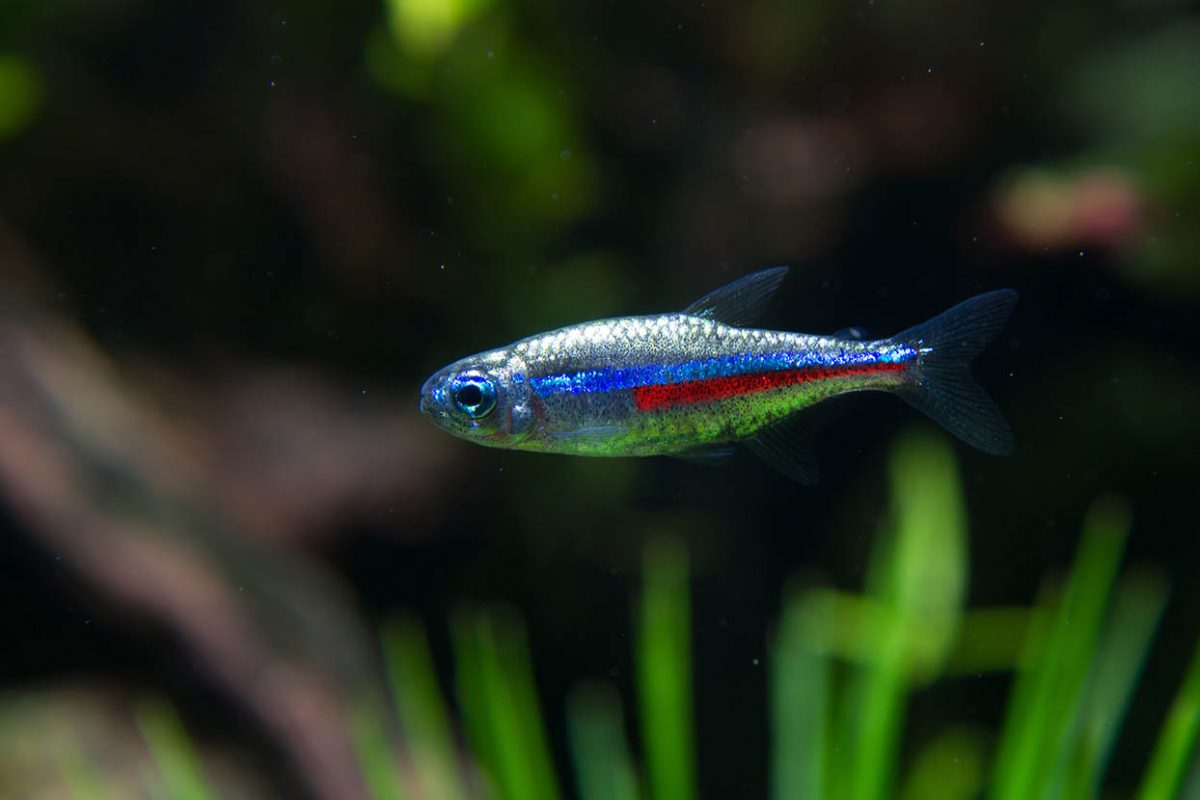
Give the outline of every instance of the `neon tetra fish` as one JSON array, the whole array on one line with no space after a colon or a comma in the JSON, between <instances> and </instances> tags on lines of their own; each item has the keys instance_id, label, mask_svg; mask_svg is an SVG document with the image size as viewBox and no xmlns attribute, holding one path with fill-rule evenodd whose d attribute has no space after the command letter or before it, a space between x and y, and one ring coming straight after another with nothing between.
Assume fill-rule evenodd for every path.
<instances>
[{"instance_id":1,"label":"neon tetra fish","mask_svg":"<svg viewBox=\"0 0 1200 800\"><path fill-rule=\"evenodd\" d=\"M564 327L454 362L428 378L421 391L420 410L449 433L492 447L591 456L669 455L710 461L729 454L737 443L745 446L790 477L807 484L816 480L811 444L813 409L847 393L871 390L895 393L967 443L990 454L1006 454L1012 450L1012 436L999 410L968 373L969 362L999 333L1017 302L1017 292L1007 289L983 293L926 322L885 339L868 341L850 336L821 336L744 327L759 315L788 271L784 266L752 273L697 300L681 312L605 319Z\"/></svg>"}]
</instances>

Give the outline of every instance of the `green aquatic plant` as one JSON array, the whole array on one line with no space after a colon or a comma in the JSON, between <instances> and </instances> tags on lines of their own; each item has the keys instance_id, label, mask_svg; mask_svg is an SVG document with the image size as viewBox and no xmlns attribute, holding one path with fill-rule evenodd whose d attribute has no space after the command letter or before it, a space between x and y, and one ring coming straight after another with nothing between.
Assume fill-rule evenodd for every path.
<instances>
[{"instance_id":1,"label":"green aquatic plant","mask_svg":"<svg viewBox=\"0 0 1200 800\"><path fill-rule=\"evenodd\" d=\"M1159 574L1147 569L1119 570L1132 515L1120 500L1100 499L1087 514L1073 567L1064 580L1047 580L1034 608L967 609L966 510L951 449L941 438L913 435L894 446L890 465L893 509L876 542L864 594L853 594L820 585L790 586L769 645L770 795L779 800L909 798L1096 798L1105 789L1105 771L1166 602L1168 589ZM510 608L462 608L451 619L457 713L447 703L421 622L403 614L382 628L382 653L392 701L388 710L365 701L354 718L350 735L372 800L487 796L509 800L556 800L566 782L554 767L523 622ZM692 684L688 553L669 537L647 545L641 594L635 615L640 761L629 744L620 694L605 683L588 683L567 696L565 718L576 794L583 800L689 800L698 796ZM940 680L985 671L1013 671L1011 695L996 739L975 727L953 723L914 746L905 742L905 716L910 695ZM1200 732L1200 653L1198 649L1159 734L1137 796L1141 800L1183 797ZM144 705L137 718L157 773L155 796L212 797L193 747L169 706L159 702ZM85 788L85 778L101 774L74 757L62 769L75 798L104 797L103 790ZM454 735L456 717L465 736Z\"/></svg>"}]
</instances>

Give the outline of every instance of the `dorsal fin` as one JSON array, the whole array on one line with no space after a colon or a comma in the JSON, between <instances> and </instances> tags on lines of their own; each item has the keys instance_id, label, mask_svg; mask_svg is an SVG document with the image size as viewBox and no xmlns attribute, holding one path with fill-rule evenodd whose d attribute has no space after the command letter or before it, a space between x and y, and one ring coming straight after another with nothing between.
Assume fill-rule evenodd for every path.
<instances>
[{"instance_id":1,"label":"dorsal fin","mask_svg":"<svg viewBox=\"0 0 1200 800\"><path fill-rule=\"evenodd\" d=\"M779 266L752 273L710 292L688 306L683 313L708 319L732 326L743 326L754 322L764 310L788 271L788 266Z\"/></svg>"}]
</instances>

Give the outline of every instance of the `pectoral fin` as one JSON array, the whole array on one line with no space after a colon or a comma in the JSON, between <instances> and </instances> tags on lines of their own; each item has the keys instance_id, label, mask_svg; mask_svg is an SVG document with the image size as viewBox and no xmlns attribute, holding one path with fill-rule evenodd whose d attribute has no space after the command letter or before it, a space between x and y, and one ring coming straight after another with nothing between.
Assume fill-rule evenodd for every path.
<instances>
[{"instance_id":1,"label":"pectoral fin","mask_svg":"<svg viewBox=\"0 0 1200 800\"><path fill-rule=\"evenodd\" d=\"M600 443L611 439L622 431L621 425L604 425L582 428L578 428L567 431L563 431L552 434L552 438L557 440L584 443Z\"/></svg>"}]
</instances>

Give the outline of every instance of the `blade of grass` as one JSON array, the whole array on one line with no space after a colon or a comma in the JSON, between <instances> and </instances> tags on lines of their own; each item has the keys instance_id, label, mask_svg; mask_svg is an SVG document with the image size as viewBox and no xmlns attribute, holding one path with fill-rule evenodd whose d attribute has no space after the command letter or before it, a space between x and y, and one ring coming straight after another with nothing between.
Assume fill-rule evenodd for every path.
<instances>
[{"instance_id":1,"label":"blade of grass","mask_svg":"<svg viewBox=\"0 0 1200 800\"><path fill-rule=\"evenodd\" d=\"M809 605L805 596L793 595L786 600L774 639L773 654L769 663L771 696L769 705L772 725L771 784L772 797L776 800L821 800L825 795L825 768L829 745L829 702L833 665L832 660L813 647L814 634L821 642L828 638L820 632L829 625L828 604Z\"/></svg>"},{"instance_id":2,"label":"blade of grass","mask_svg":"<svg viewBox=\"0 0 1200 800\"><path fill-rule=\"evenodd\" d=\"M1055 779L1054 771L1069 743L1069 736L1080 708L1090 666L1094 662L1096 642L1130 524L1129 510L1122 502L1112 499L1095 502L1087 515L1076 559L1061 602L1053 613L1047 631L1030 631L1036 647L1018 675L995 763L991 796L997 800L1028 800L1041 797Z\"/></svg>"},{"instance_id":3,"label":"blade of grass","mask_svg":"<svg viewBox=\"0 0 1200 800\"><path fill-rule=\"evenodd\" d=\"M164 700L148 699L140 702L136 711L137 724L169 796L175 800L205 800L215 796L211 791L204 777L202 767L189 737L173 708Z\"/></svg>"},{"instance_id":4,"label":"blade of grass","mask_svg":"<svg viewBox=\"0 0 1200 800\"><path fill-rule=\"evenodd\" d=\"M1178 694L1172 704L1138 794L1138 800L1171 800L1179 796L1178 789L1189 767L1195 769L1197 740L1200 729L1200 646L1194 655Z\"/></svg>"},{"instance_id":5,"label":"blade of grass","mask_svg":"<svg viewBox=\"0 0 1200 800\"><path fill-rule=\"evenodd\" d=\"M638 800L639 795L635 770L625 738L620 698L614 690L602 683L578 688L568 698L567 713L568 731L577 780L580 800Z\"/></svg>"},{"instance_id":6,"label":"blade of grass","mask_svg":"<svg viewBox=\"0 0 1200 800\"><path fill-rule=\"evenodd\" d=\"M1064 790L1057 795L1067 800L1074 798L1085 800L1098 796L1104 773L1117 733L1121 728L1127 709L1167 599L1166 583L1158 574L1141 571L1122 579L1117 588L1110 620L1106 626L1082 716L1078 750Z\"/></svg>"},{"instance_id":7,"label":"blade of grass","mask_svg":"<svg viewBox=\"0 0 1200 800\"><path fill-rule=\"evenodd\" d=\"M450 716L442 697L424 628L418 618L405 614L384 625L381 634L381 642L388 681L396 714L407 741L417 779L424 795L455 800L467 797L467 791L461 780L458 755L449 720Z\"/></svg>"},{"instance_id":8,"label":"blade of grass","mask_svg":"<svg viewBox=\"0 0 1200 800\"><path fill-rule=\"evenodd\" d=\"M470 734L481 761L494 781L498 796L514 800L553 800L559 796L536 694L535 683L522 625L512 612L497 611L458 614L454 625L456 658L459 669L459 690Z\"/></svg>"},{"instance_id":9,"label":"blade of grass","mask_svg":"<svg viewBox=\"0 0 1200 800\"><path fill-rule=\"evenodd\" d=\"M888 796L888 788L893 778L908 684L906 636L903 628L898 625L888 630L879 644L878 658L874 662L855 669L849 696L851 713L852 763L857 766L846 773L851 788L845 796L858 800L872 800Z\"/></svg>"},{"instance_id":10,"label":"blade of grass","mask_svg":"<svg viewBox=\"0 0 1200 800\"><path fill-rule=\"evenodd\" d=\"M359 701L351 716L351 741L370 800L402 800L405 796L392 747L386 729L386 725L378 709L378 704L368 701Z\"/></svg>"},{"instance_id":11,"label":"blade of grass","mask_svg":"<svg viewBox=\"0 0 1200 800\"><path fill-rule=\"evenodd\" d=\"M690 800L697 795L695 770L692 692L690 665L690 622L687 555L681 545L672 541L656 541L647 546L644 562L644 581L638 654L639 694L649 796L655 800Z\"/></svg>"},{"instance_id":12,"label":"blade of grass","mask_svg":"<svg viewBox=\"0 0 1200 800\"><path fill-rule=\"evenodd\" d=\"M67 742L60 745L52 746L55 760L59 773L67 786L69 795L74 800L115 800L113 793L108 789L106 777L82 751L77 742Z\"/></svg>"},{"instance_id":13,"label":"blade of grass","mask_svg":"<svg viewBox=\"0 0 1200 800\"><path fill-rule=\"evenodd\" d=\"M477 635L478 618L483 614L478 608L459 608L452 614L450 627L456 679L455 690L470 748L483 768L482 776L488 783L487 797L504 797L499 786L498 766L499 762L493 724L486 695L480 639Z\"/></svg>"},{"instance_id":14,"label":"blade of grass","mask_svg":"<svg viewBox=\"0 0 1200 800\"><path fill-rule=\"evenodd\" d=\"M858 800L875 800L892 794L907 695L913 683L928 681L941 671L959 627L966 582L965 513L952 449L943 439L928 435L906 435L894 446L889 465L894 531L881 535L874 553L867 587L882 607L891 611L877 616L881 623L872 656L853 672L844 734L852 743L839 767L850 783L845 796Z\"/></svg>"},{"instance_id":15,"label":"blade of grass","mask_svg":"<svg viewBox=\"0 0 1200 800\"><path fill-rule=\"evenodd\" d=\"M901 617L909 650L905 656L916 680L928 680L940 673L951 646L957 636L968 579L966 513L952 447L944 437L925 434L909 434L900 438L892 449L889 465L892 515L895 521L895 543L892 559L884 573L890 582L881 599L889 601Z\"/></svg>"},{"instance_id":16,"label":"blade of grass","mask_svg":"<svg viewBox=\"0 0 1200 800\"><path fill-rule=\"evenodd\" d=\"M498 610L491 613L492 628L500 661L502 684L509 692L508 700L500 706L512 712L508 729L519 733L522 748L511 757L525 761L532 777L534 793L518 795L523 798L554 800L559 794L547 735L543 723L544 718L537 695L533 664L528 650L524 626L515 613Z\"/></svg>"}]
</instances>

